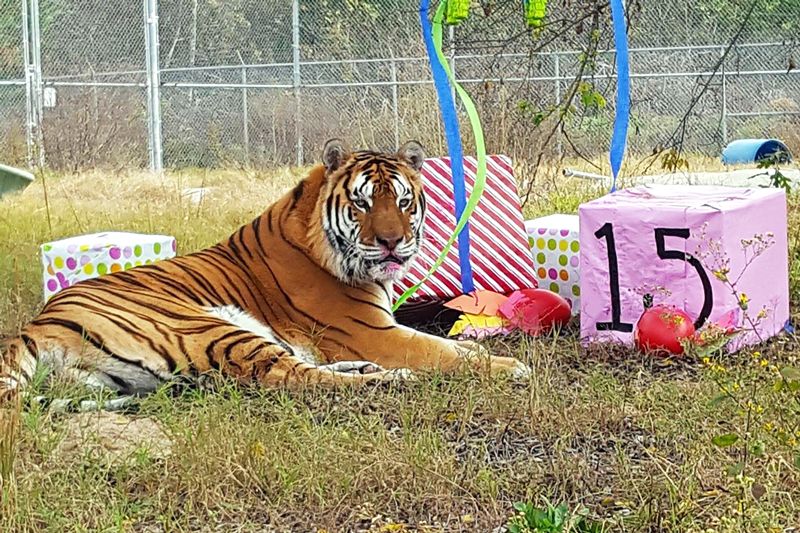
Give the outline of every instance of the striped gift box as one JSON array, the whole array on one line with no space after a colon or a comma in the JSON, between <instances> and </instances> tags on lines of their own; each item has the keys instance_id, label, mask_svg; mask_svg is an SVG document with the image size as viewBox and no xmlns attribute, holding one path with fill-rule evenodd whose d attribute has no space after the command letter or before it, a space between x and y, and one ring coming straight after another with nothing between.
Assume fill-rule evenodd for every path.
<instances>
[{"instance_id":1,"label":"striped gift box","mask_svg":"<svg viewBox=\"0 0 800 533\"><path fill-rule=\"evenodd\" d=\"M487 179L482 197L470 219L470 256L475 290L489 290L506 294L519 289L536 287L535 271L529 247L510 158L499 155L487 156ZM425 235L419 256L405 278L395 285L396 297L420 281L436 260L454 231L456 225L454 195L449 157L426 159L422 171L428 207L425 225ZM449 300L462 294L458 245L457 241L439 268L401 308L407 311L430 301ZM475 181L476 163L475 157L464 157L464 165L467 196L471 193Z\"/></svg>"}]
</instances>

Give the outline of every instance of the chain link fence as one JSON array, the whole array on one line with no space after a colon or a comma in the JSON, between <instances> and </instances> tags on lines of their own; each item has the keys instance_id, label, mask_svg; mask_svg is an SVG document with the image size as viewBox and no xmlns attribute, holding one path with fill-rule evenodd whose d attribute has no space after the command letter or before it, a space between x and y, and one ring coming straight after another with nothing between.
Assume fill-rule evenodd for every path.
<instances>
[{"instance_id":1,"label":"chain link fence","mask_svg":"<svg viewBox=\"0 0 800 533\"><path fill-rule=\"evenodd\" d=\"M0 147L4 160L19 165L43 148L48 166L58 169L139 166L207 167L294 165L313 161L326 138L342 135L355 146L388 149L411 137L422 141L433 155L446 152L435 93L420 32L418 2L411 0L27 0L0 0ZM798 0L680 0L671 3L628 1L632 106L629 151L644 155L670 146L715 155L733 138L775 136L800 151L800 79L794 67L800 12ZM545 155L598 156L608 150L614 112L615 77L609 7L604 0L549 0L547 24L534 34L525 27L519 0L475 0L470 20L445 31L445 45L452 70L477 102L490 150L526 160ZM40 65L24 50L40 48ZM40 14L34 22L28 15L35 7Z\"/></svg>"},{"instance_id":2,"label":"chain link fence","mask_svg":"<svg viewBox=\"0 0 800 533\"><path fill-rule=\"evenodd\" d=\"M0 151L2 158L10 164L22 164L27 160L26 131L26 90L24 60L24 49L25 37L23 33L23 17L18 5L3 1L0 17L0 118ZM17 8L12 12L12 7Z\"/></svg>"},{"instance_id":3,"label":"chain link fence","mask_svg":"<svg viewBox=\"0 0 800 533\"><path fill-rule=\"evenodd\" d=\"M142 70L145 63L145 40L141 2L127 0L39 0L41 19L42 76L44 81L44 108L43 119L44 147L47 163L54 168L69 170L109 165L114 167L147 165L145 76Z\"/></svg>"}]
</instances>

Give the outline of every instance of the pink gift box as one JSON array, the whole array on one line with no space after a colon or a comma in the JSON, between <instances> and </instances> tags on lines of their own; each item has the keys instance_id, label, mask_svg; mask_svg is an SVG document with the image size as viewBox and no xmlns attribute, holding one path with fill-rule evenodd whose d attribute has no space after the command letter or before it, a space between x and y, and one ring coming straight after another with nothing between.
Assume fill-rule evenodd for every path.
<instances>
[{"instance_id":1,"label":"pink gift box","mask_svg":"<svg viewBox=\"0 0 800 533\"><path fill-rule=\"evenodd\" d=\"M487 181L480 202L470 217L470 261L475 289L492 291L505 294L524 288L536 288L537 284L511 161L507 156L491 155L487 157ZM425 189L427 204L424 237L419 256L404 279L395 284L395 296L399 297L404 291L422 279L441 252L456 227L453 185L449 158L432 158L426 160L421 172ZM457 241L450 250L444 262L437 270L401 308L411 309L416 305L434 301L449 300L462 294L458 245ZM476 162L475 157L464 157L465 180L467 195L471 194L475 180Z\"/></svg>"},{"instance_id":2,"label":"pink gift box","mask_svg":"<svg viewBox=\"0 0 800 533\"><path fill-rule=\"evenodd\" d=\"M643 312L643 294L652 294L656 304L664 303L677 306L692 316L698 326L735 317L735 325L747 329L731 344L734 348L764 340L780 332L789 318L788 248L786 195L782 189L740 188L713 186L671 186L643 186L622 190L580 206L581 335L584 342L603 341L631 343L635 324ZM736 281L737 292L749 300L746 313L758 324L755 330L744 323L744 314L737 298L719 276ZM754 260L759 242L770 243Z\"/></svg>"}]
</instances>

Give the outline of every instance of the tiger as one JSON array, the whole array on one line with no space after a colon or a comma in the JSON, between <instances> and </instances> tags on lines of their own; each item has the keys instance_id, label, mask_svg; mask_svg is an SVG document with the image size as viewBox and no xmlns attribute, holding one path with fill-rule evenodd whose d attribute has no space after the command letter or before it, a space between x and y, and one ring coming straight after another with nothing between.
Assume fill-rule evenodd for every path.
<instances>
[{"instance_id":1,"label":"tiger","mask_svg":"<svg viewBox=\"0 0 800 533\"><path fill-rule=\"evenodd\" d=\"M425 160L424 148L416 141L407 141L395 153L369 150L352 151L344 140L335 137L324 144L321 157L300 182L253 220L216 245L188 254L79 282L54 295L18 335L0 344L0 397L13 398L32 379L39 365L72 381L124 395L142 396L179 377L194 380L215 373L238 382L274 387L362 384L411 379L423 372L451 373L471 368L491 375L508 374L522 380L531 374L530 368L516 358L490 355L479 343L439 337L397 323L392 312L393 284L404 276L421 249L427 205L420 172Z\"/></svg>"}]
</instances>

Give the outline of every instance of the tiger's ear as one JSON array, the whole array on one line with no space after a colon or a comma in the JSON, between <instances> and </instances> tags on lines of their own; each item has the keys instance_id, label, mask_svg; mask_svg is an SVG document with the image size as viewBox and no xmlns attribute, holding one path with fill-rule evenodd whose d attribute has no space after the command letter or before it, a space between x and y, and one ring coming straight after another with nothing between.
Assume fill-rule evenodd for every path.
<instances>
[{"instance_id":1,"label":"tiger's ear","mask_svg":"<svg viewBox=\"0 0 800 533\"><path fill-rule=\"evenodd\" d=\"M398 151L397 157L406 162L417 171L420 171L424 163L425 157L424 149L419 142L413 140L405 143Z\"/></svg>"},{"instance_id":2,"label":"tiger's ear","mask_svg":"<svg viewBox=\"0 0 800 533\"><path fill-rule=\"evenodd\" d=\"M350 150L346 143L343 140L336 138L327 141L323 149L322 160L327 172L332 172L338 169L350 156Z\"/></svg>"}]
</instances>

